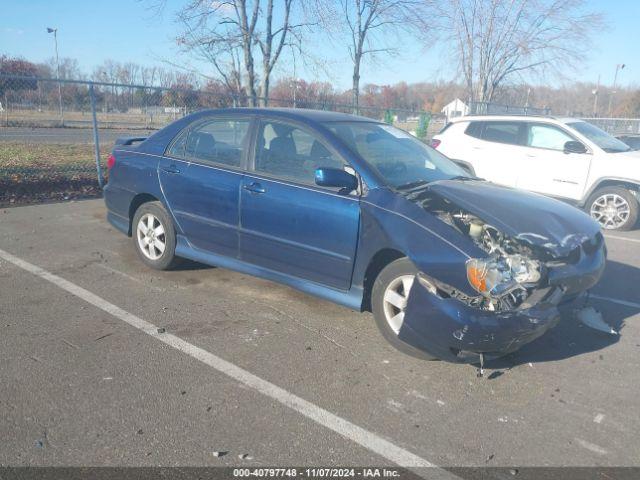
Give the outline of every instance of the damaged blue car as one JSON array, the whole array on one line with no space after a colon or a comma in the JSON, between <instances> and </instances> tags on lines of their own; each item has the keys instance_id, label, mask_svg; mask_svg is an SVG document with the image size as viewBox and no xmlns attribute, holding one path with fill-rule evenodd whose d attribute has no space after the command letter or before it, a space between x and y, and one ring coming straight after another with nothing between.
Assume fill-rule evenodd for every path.
<instances>
[{"instance_id":1,"label":"damaged blue car","mask_svg":"<svg viewBox=\"0 0 640 480\"><path fill-rule=\"evenodd\" d=\"M360 311L371 310L381 333L393 345L408 354L457 362L513 352L559 323L561 311L583 305L586 291L597 283L605 266L606 248L597 223L579 210L559 201L483 181L404 131L371 119L323 111L280 109L225 109L199 112L180 119L147 138L120 138L108 160L109 178L104 194L110 224L131 237L142 262L155 269L171 269L183 258L266 278Z\"/></svg>"}]
</instances>

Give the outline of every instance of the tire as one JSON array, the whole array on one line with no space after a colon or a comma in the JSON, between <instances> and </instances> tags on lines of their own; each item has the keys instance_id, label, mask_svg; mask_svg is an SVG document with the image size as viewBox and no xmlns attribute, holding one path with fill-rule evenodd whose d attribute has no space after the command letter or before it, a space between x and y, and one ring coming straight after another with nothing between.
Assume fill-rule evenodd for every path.
<instances>
[{"instance_id":1,"label":"tire","mask_svg":"<svg viewBox=\"0 0 640 480\"><path fill-rule=\"evenodd\" d=\"M179 262L179 258L175 256L176 238L175 229L170 216L164 207L159 201L143 203L135 212L132 225L132 238L139 257L149 267L159 270L168 270L175 267ZM147 236L144 229L149 230L150 221L153 225L153 234Z\"/></svg>"},{"instance_id":2,"label":"tire","mask_svg":"<svg viewBox=\"0 0 640 480\"><path fill-rule=\"evenodd\" d=\"M624 231L633 229L636 224L638 217L639 205L638 200L632 192L625 188L620 186L608 186L597 190L590 196L586 204L586 212L593 218L600 223L602 228L610 230L620 230Z\"/></svg>"},{"instance_id":3,"label":"tire","mask_svg":"<svg viewBox=\"0 0 640 480\"><path fill-rule=\"evenodd\" d=\"M410 285L418 270L408 258L404 257L389 263L378 275L372 288L371 299L372 310L377 326L385 339L394 347L404 353L424 360L436 360L436 358L398 339L399 323L399 318L391 315L400 313L400 309L385 301L385 294L388 289L403 293L405 289L410 289ZM397 321L393 322L394 327L387 318L396 318ZM411 278L411 283L406 279Z\"/></svg>"}]
</instances>

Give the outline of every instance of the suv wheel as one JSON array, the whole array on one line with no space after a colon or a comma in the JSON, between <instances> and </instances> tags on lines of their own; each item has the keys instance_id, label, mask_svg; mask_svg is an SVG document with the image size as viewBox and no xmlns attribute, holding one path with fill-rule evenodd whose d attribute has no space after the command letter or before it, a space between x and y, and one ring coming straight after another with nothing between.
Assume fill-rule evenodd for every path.
<instances>
[{"instance_id":1,"label":"suv wheel","mask_svg":"<svg viewBox=\"0 0 640 480\"><path fill-rule=\"evenodd\" d=\"M404 312L409 293L415 277L417 269L407 257L396 260L387 265L379 274L374 283L371 297L373 314L377 325L383 336L397 349L407 354L423 359L434 360L434 357L405 343L399 339L398 335L404 320Z\"/></svg>"},{"instance_id":2,"label":"suv wheel","mask_svg":"<svg viewBox=\"0 0 640 480\"><path fill-rule=\"evenodd\" d=\"M602 228L613 230L631 230L637 222L639 206L638 201L632 192L623 187L610 186L600 189L591 195L587 203L587 208L592 218L599 222Z\"/></svg>"},{"instance_id":3,"label":"suv wheel","mask_svg":"<svg viewBox=\"0 0 640 480\"><path fill-rule=\"evenodd\" d=\"M133 239L138 255L145 264L152 268L160 270L166 270L175 266L179 259L175 256L176 238L175 231L170 216L160 202L151 202L140 205L133 218Z\"/></svg>"}]
</instances>

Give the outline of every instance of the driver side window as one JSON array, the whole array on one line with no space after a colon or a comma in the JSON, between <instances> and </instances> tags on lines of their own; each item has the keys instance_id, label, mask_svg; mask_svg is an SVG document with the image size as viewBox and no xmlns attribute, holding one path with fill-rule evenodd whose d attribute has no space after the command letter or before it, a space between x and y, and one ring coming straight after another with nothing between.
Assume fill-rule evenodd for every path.
<instances>
[{"instance_id":1,"label":"driver side window","mask_svg":"<svg viewBox=\"0 0 640 480\"><path fill-rule=\"evenodd\" d=\"M286 180L308 184L315 184L315 170L320 167L343 168L344 164L341 159L336 156L318 139L307 131L291 125L279 122L262 122L258 134L256 149L255 171Z\"/></svg>"},{"instance_id":2,"label":"driver side window","mask_svg":"<svg viewBox=\"0 0 640 480\"><path fill-rule=\"evenodd\" d=\"M539 124L530 124L528 131L527 146L537 148L542 148L554 150L563 151L565 143L569 141L574 141L575 139L560 129L551 125Z\"/></svg>"}]
</instances>

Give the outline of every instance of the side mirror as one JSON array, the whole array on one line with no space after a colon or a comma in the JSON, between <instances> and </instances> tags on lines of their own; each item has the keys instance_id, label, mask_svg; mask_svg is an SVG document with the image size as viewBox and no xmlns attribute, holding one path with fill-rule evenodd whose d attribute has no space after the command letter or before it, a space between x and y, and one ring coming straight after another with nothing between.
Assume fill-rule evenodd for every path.
<instances>
[{"instance_id":1,"label":"side mirror","mask_svg":"<svg viewBox=\"0 0 640 480\"><path fill-rule=\"evenodd\" d=\"M336 187L344 189L350 192L358 187L358 182L355 176L341 169L325 167L320 167L315 170L315 182L318 186L329 187Z\"/></svg>"},{"instance_id":2,"label":"side mirror","mask_svg":"<svg viewBox=\"0 0 640 480\"><path fill-rule=\"evenodd\" d=\"M564 145L564 153L573 153L582 154L587 152L585 145L578 141L567 141Z\"/></svg>"}]
</instances>

